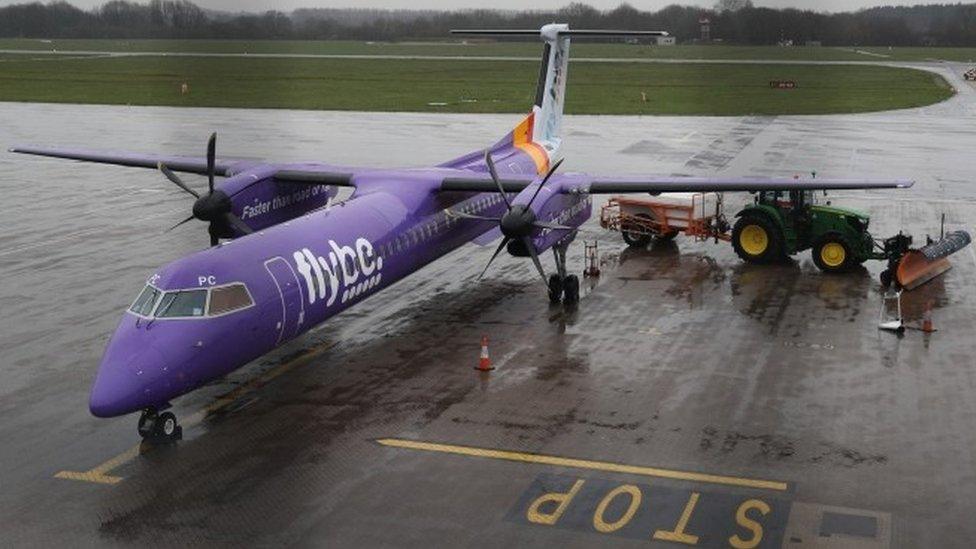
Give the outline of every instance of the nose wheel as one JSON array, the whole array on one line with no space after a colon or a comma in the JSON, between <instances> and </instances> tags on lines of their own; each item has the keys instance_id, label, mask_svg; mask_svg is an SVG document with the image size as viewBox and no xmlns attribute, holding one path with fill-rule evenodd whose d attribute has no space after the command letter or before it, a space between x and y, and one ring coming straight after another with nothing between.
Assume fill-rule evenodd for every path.
<instances>
[{"instance_id":1,"label":"nose wheel","mask_svg":"<svg viewBox=\"0 0 976 549\"><path fill-rule=\"evenodd\" d=\"M562 302L568 304L573 304L578 303L579 299L580 283L579 278L575 275L567 275L566 262L566 254L568 246L561 246L553 248L557 270L557 273L550 275L548 282L548 293L550 302L554 304Z\"/></svg>"},{"instance_id":2,"label":"nose wheel","mask_svg":"<svg viewBox=\"0 0 976 549\"><path fill-rule=\"evenodd\" d=\"M182 428L179 424L175 415L171 412L165 412L159 413L154 409L147 409L142 412L138 422L138 431L142 439L157 442L174 442L182 439Z\"/></svg>"}]
</instances>

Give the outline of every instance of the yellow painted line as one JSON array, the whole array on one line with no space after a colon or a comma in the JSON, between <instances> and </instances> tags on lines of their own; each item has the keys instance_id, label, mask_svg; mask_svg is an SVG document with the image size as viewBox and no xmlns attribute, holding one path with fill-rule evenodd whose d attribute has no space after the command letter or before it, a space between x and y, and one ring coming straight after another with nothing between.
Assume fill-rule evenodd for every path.
<instances>
[{"instance_id":1,"label":"yellow painted line","mask_svg":"<svg viewBox=\"0 0 976 549\"><path fill-rule=\"evenodd\" d=\"M786 482L692 472L652 467L630 465L599 461L570 458L548 455L433 443L401 439L388 438L376 440L379 444L391 447L484 458L612 472L686 481L779 491L786 491L790 488Z\"/></svg>"},{"instance_id":2,"label":"yellow painted line","mask_svg":"<svg viewBox=\"0 0 976 549\"><path fill-rule=\"evenodd\" d=\"M209 415L231 404L244 395L267 384L274 379L306 363L334 347L337 343L333 343L308 352L269 371L248 383L239 387L220 397L204 408L181 421L181 425L185 428L190 428L200 423ZM120 483L125 478L107 474L113 470L137 458L141 453L141 442L122 453L87 471L82 472L74 471L59 471L54 478L111 485Z\"/></svg>"}]
</instances>

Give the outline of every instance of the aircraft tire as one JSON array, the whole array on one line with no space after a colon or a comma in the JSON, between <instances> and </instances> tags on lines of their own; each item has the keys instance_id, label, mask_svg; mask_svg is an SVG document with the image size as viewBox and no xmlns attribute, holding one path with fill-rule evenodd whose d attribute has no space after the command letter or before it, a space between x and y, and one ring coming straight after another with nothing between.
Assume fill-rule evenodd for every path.
<instances>
[{"instance_id":1,"label":"aircraft tire","mask_svg":"<svg viewBox=\"0 0 976 549\"><path fill-rule=\"evenodd\" d=\"M564 302L570 304L579 302L580 283L579 278L575 275L568 275L563 282L564 288Z\"/></svg>"},{"instance_id":2,"label":"aircraft tire","mask_svg":"<svg viewBox=\"0 0 976 549\"><path fill-rule=\"evenodd\" d=\"M555 304L561 302L564 290L564 284L562 279L556 274L552 274L549 278L548 285L548 294L551 303Z\"/></svg>"},{"instance_id":3,"label":"aircraft tire","mask_svg":"<svg viewBox=\"0 0 976 549\"><path fill-rule=\"evenodd\" d=\"M150 412L144 411L141 415L138 421L137 428L139 435L144 439L148 439L153 438L157 429L158 421L158 415L154 412Z\"/></svg>"}]
</instances>

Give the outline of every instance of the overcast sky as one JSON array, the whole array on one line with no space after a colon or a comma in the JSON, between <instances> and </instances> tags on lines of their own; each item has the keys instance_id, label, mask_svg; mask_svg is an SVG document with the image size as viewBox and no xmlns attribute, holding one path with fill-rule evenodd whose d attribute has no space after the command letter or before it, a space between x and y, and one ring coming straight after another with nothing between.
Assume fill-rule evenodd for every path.
<instances>
[{"instance_id":1,"label":"overcast sky","mask_svg":"<svg viewBox=\"0 0 976 549\"><path fill-rule=\"evenodd\" d=\"M192 0L199 6L229 11L265 11L271 9L286 11L301 7L366 7L408 9L434 8L439 9L459 9L490 6L503 9L556 8L569 4L572 0L536 0L528 4L525 0L496 0L489 2L480 0L282 0ZM948 0L754 0L754 5L769 7L793 7L823 11L847 11L882 5L902 5L952 3ZM630 4L641 10L656 10L670 4L712 6L715 0L630 0ZM610 9L620 4L622 0L582 0L599 9ZM72 4L86 8L103 4L106 0L68 0ZM33 0L0 0L0 5L26 3Z\"/></svg>"}]
</instances>

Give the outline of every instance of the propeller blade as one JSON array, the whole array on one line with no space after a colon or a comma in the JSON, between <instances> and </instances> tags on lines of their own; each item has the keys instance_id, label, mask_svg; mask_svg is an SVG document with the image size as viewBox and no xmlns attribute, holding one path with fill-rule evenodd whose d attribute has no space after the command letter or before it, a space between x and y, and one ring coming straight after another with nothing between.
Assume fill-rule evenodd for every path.
<instances>
[{"instance_id":1,"label":"propeller blade","mask_svg":"<svg viewBox=\"0 0 976 549\"><path fill-rule=\"evenodd\" d=\"M522 241L528 250L535 265L545 285L548 287L548 281L547 277L532 243L528 236L523 237Z\"/></svg>"},{"instance_id":2,"label":"propeller blade","mask_svg":"<svg viewBox=\"0 0 976 549\"><path fill-rule=\"evenodd\" d=\"M506 205L508 210L511 210L512 206L511 202L510 202L500 181L493 159L492 159L490 150L485 150L485 161L488 167L490 175L496 184Z\"/></svg>"},{"instance_id":3,"label":"propeller blade","mask_svg":"<svg viewBox=\"0 0 976 549\"><path fill-rule=\"evenodd\" d=\"M169 232L195 219L195 216L191 215L191 216L173 226L165 232Z\"/></svg>"},{"instance_id":4,"label":"propeller blade","mask_svg":"<svg viewBox=\"0 0 976 549\"><path fill-rule=\"evenodd\" d=\"M173 172L160 161L157 165L158 170L163 173L163 175L186 192L192 195L196 198L200 198L200 194L188 186Z\"/></svg>"},{"instance_id":5,"label":"propeller blade","mask_svg":"<svg viewBox=\"0 0 976 549\"><path fill-rule=\"evenodd\" d=\"M446 210L446 215L453 217L476 220L488 221L501 222L501 218L496 218L481 216L450 210Z\"/></svg>"},{"instance_id":6,"label":"propeller blade","mask_svg":"<svg viewBox=\"0 0 976 549\"><path fill-rule=\"evenodd\" d=\"M530 207L538 195L543 187L545 186L551 177L561 165L565 159L561 159L554 164L553 164L540 184L533 195L528 204Z\"/></svg>"},{"instance_id":7,"label":"propeller blade","mask_svg":"<svg viewBox=\"0 0 976 549\"><path fill-rule=\"evenodd\" d=\"M239 217L232 213L228 213L224 215L224 221L231 227L238 232L245 235L252 234L253 230L240 219Z\"/></svg>"},{"instance_id":8,"label":"propeller blade","mask_svg":"<svg viewBox=\"0 0 976 549\"><path fill-rule=\"evenodd\" d=\"M479 277L479 280L481 280L487 272L493 262L502 251L506 247L510 240L508 237L505 237L500 244L494 253L486 266L484 270Z\"/></svg>"},{"instance_id":9,"label":"propeller blade","mask_svg":"<svg viewBox=\"0 0 976 549\"><path fill-rule=\"evenodd\" d=\"M207 153L207 170L209 189L211 195L214 191L215 160L216 133L213 133L208 140Z\"/></svg>"},{"instance_id":10,"label":"propeller blade","mask_svg":"<svg viewBox=\"0 0 976 549\"><path fill-rule=\"evenodd\" d=\"M549 223L541 222L534 222L533 225L534 227L553 230L559 230L574 231L579 229L576 227L567 226Z\"/></svg>"}]
</instances>

